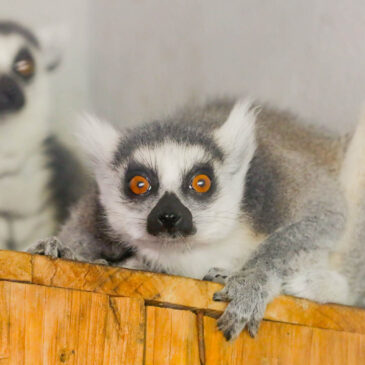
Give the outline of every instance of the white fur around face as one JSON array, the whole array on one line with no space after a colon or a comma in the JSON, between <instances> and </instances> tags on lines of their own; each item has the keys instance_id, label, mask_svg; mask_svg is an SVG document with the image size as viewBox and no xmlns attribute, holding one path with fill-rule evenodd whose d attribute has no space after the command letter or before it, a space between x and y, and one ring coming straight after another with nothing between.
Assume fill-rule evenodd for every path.
<instances>
[{"instance_id":1,"label":"white fur around face","mask_svg":"<svg viewBox=\"0 0 365 365\"><path fill-rule=\"evenodd\" d=\"M225 162L214 160L202 146L188 146L169 141L157 146L144 146L135 151L131 157L132 160L156 171L158 176L160 188L157 195L138 202L131 201L123 195L123 184L127 162L117 170L111 167L112 151L111 146L115 146L119 138L115 130L100 124L92 129L97 131L97 142L93 138L89 153L97 160L96 153L102 156L95 165L95 174L99 185L101 201L106 210L108 220L114 231L118 233L133 247L137 248L139 253L152 263L155 267L172 273L202 278L212 266L219 266L228 269L236 269L238 259L241 265L246 256L250 254L260 238L254 236L241 214L241 202L244 191L244 178L255 150L255 112L250 109L250 104L245 102L236 105L225 124L215 132L214 137L225 153ZM191 211L197 232L189 237L172 239L156 237L149 234L146 229L148 215L165 192L175 193L184 205ZM215 172L217 188L216 195L212 200L202 203L183 193L181 189L183 178L195 165L212 161ZM104 131L97 129L106 127Z\"/></svg>"},{"instance_id":2,"label":"white fur around face","mask_svg":"<svg viewBox=\"0 0 365 365\"><path fill-rule=\"evenodd\" d=\"M212 267L216 267L225 269L229 271L235 271L241 269L250 256L264 237L253 234L245 224L238 222L226 235L224 240L211 240L208 244L203 246L197 245L192 245L183 251L178 249L171 243L171 247L166 246L157 246L143 245L137 256L123 264L124 267L143 270L144 269L156 271L163 271L171 274L190 277L198 279L202 279ZM143 258L147 258L152 267L146 267L143 262Z\"/></svg>"},{"instance_id":3,"label":"white fur around face","mask_svg":"<svg viewBox=\"0 0 365 365\"><path fill-rule=\"evenodd\" d=\"M34 78L28 83L22 85L26 101L26 105L21 111L0 116L0 174L8 173L17 170L28 156L38 149L40 144L49 134L48 104L48 85L46 72L39 51L33 47L27 45L31 50L36 63L36 73ZM26 44L24 39L18 35L14 34L12 35L0 36L0 75L11 73L12 65L18 51Z\"/></svg>"},{"instance_id":4,"label":"white fur around face","mask_svg":"<svg viewBox=\"0 0 365 365\"><path fill-rule=\"evenodd\" d=\"M159 179L159 190L157 195L149 198L136 204L123 196L123 192L122 183L124 179L126 164L115 171L111 169L102 174L96 171L96 175L101 193L101 199L109 214L109 220L113 228L131 241L133 245L137 245L139 248L149 244L156 245L161 244L161 239L150 235L146 230L147 216L163 195L167 192L174 192L190 210L194 209L196 202L189 203L184 197L181 191L182 179L185 174L198 163L208 162L210 158L202 147L196 146L185 146L170 142L158 147L143 147L134 152L130 159L156 171Z\"/></svg>"},{"instance_id":5,"label":"white fur around face","mask_svg":"<svg viewBox=\"0 0 365 365\"><path fill-rule=\"evenodd\" d=\"M160 188L162 194L165 192L175 192L178 196L181 195L179 192L184 174L188 173L196 164L209 162L211 158L201 146L186 146L171 142L166 142L162 146L154 147L144 147L136 151L132 156L132 160L150 168L155 169L158 173Z\"/></svg>"}]
</instances>

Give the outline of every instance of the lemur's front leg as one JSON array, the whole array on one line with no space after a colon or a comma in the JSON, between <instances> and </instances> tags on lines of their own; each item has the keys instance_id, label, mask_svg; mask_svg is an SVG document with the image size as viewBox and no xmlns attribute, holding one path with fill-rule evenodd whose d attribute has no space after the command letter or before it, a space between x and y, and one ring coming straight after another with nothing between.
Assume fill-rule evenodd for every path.
<instances>
[{"instance_id":1,"label":"lemur's front leg","mask_svg":"<svg viewBox=\"0 0 365 365\"><path fill-rule=\"evenodd\" d=\"M292 276L316 262L317 257L321 251L325 253L329 251L331 243L335 241L343 227L344 219L341 214L327 213L319 216L306 218L298 222L282 228L271 235L261 244L257 251L241 270L233 273L227 277L224 289L214 294L213 299L217 301L226 301L230 302L222 316L218 320L218 327L223 333L227 340L236 338L246 326L251 336L255 336L267 305L273 298L283 292L283 284ZM210 279L215 272L209 273Z\"/></svg>"}]
</instances>

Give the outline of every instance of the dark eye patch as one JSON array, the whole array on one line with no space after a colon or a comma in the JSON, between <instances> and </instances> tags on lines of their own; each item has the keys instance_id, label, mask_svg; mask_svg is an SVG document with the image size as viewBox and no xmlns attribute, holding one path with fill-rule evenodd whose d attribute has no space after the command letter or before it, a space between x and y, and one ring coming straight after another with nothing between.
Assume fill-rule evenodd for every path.
<instances>
[{"instance_id":1,"label":"dark eye patch","mask_svg":"<svg viewBox=\"0 0 365 365\"><path fill-rule=\"evenodd\" d=\"M130 162L126 170L123 186L124 191L125 195L131 199L142 199L154 194L156 194L159 188L159 183L157 173L153 170L135 162ZM150 184L150 188L147 194L137 195L131 191L129 183L136 176L141 176L147 179Z\"/></svg>"},{"instance_id":2,"label":"dark eye patch","mask_svg":"<svg viewBox=\"0 0 365 365\"><path fill-rule=\"evenodd\" d=\"M13 65L13 71L19 76L25 80L29 80L34 76L35 70L35 62L31 52L25 47L21 49L20 50L14 60Z\"/></svg>"},{"instance_id":3,"label":"dark eye patch","mask_svg":"<svg viewBox=\"0 0 365 365\"><path fill-rule=\"evenodd\" d=\"M186 195L189 195L199 200L206 200L213 196L217 189L217 185L215 177L214 170L211 164L208 163L196 164L184 177L181 188L182 192ZM209 191L203 193L199 193L192 189L191 186L193 178L198 175L207 175L210 179L211 185Z\"/></svg>"}]
</instances>

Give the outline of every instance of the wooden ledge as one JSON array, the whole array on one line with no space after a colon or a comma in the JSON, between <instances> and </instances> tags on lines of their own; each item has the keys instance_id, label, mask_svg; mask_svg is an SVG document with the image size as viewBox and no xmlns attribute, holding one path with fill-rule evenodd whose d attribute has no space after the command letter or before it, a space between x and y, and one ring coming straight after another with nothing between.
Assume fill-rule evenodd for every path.
<instances>
[{"instance_id":1,"label":"wooden ledge","mask_svg":"<svg viewBox=\"0 0 365 365\"><path fill-rule=\"evenodd\" d=\"M116 297L124 297L141 298L148 304L160 306L186 309L215 317L223 311L226 304L212 301L213 293L223 288L220 284L180 277L99 265L94 265L58 259L18 252L0 250L0 280L25 282L50 287L55 287L100 293ZM265 320L331 330L365 334L365 310L357 308L338 305L322 305L305 300L286 296L277 297L268 307L265 314Z\"/></svg>"}]
</instances>

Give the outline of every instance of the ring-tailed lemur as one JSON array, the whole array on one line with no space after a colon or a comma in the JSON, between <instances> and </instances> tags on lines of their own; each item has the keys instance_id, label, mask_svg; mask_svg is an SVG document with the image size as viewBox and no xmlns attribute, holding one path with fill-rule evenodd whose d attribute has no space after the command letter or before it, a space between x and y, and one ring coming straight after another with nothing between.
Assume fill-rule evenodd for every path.
<instances>
[{"instance_id":1,"label":"ring-tailed lemur","mask_svg":"<svg viewBox=\"0 0 365 365\"><path fill-rule=\"evenodd\" d=\"M79 165L68 150L51 134L48 111L48 71L55 68L55 64L46 62L46 53L38 39L29 29L11 21L0 21L0 248L17 249L24 248L41 235L50 235L67 214L68 205L79 195L82 182Z\"/></svg>"},{"instance_id":2,"label":"ring-tailed lemur","mask_svg":"<svg viewBox=\"0 0 365 365\"><path fill-rule=\"evenodd\" d=\"M339 177L350 139L331 136L300 124L293 115L264 106L261 110L247 102L234 103L227 101L218 101L201 108L186 109L169 120L150 124L129 131L119 132L109 124L90 118L84 124L81 139L93 163L96 181L94 189L81 200L57 238L52 238L41 241L31 248L31 252L92 262L112 263L125 267L143 269L218 281L225 284L224 289L214 295L214 300L230 302L217 324L227 339L234 339L245 327L253 337L264 314L267 303L281 293L303 297L318 301L351 304L361 301L365 288L357 283L364 281L365 273L359 279L356 272L348 270L352 249L340 241L347 224L353 238L355 230L346 221L349 207L344 190L348 183ZM357 242L357 260L364 268L365 254L358 248L365 244L363 227L361 242ZM341 262L333 259L338 251L347 253Z\"/></svg>"}]
</instances>

